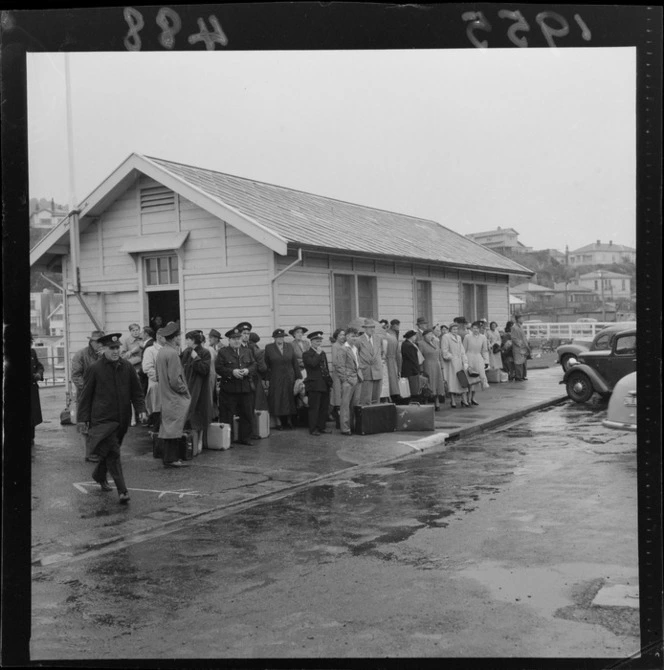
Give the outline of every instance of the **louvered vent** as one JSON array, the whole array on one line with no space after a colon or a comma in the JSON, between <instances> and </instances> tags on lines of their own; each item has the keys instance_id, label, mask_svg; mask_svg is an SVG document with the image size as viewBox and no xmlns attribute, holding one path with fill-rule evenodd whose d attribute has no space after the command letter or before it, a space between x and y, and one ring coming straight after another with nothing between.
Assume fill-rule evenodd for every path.
<instances>
[{"instance_id":1,"label":"louvered vent","mask_svg":"<svg viewBox=\"0 0 664 670\"><path fill-rule=\"evenodd\" d=\"M158 186L142 188L140 191L140 203L141 213L147 213L157 211L163 211L175 209L175 193L162 185Z\"/></svg>"}]
</instances>

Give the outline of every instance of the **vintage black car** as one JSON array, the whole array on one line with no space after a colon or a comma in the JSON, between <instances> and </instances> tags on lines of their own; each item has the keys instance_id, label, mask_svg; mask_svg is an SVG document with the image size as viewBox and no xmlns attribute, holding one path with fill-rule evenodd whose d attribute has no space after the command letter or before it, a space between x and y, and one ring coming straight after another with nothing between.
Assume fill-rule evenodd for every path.
<instances>
[{"instance_id":1,"label":"vintage black car","mask_svg":"<svg viewBox=\"0 0 664 670\"><path fill-rule=\"evenodd\" d=\"M606 398L610 396L615 385L619 380L628 374L636 371L636 328L629 328L617 332L613 335L610 349L580 352L577 357L570 359L569 365L562 381L566 386L568 397L576 402L581 403L587 402L592 396L596 392Z\"/></svg>"},{"instance_id":2,"label":"vintage black car","mask_svg":"<svg viewBox=\"0 0 664 670\"><path fill-rule=\"evenodd\" d=\"M558 356L558 360L564 372L566 372L572 359L577 359L580 354L585 351L610 350L612 345L613 340L616 334L624 329L637 327L635 322L623 322L609 325L599 331L589 345L581 341L577 341L561 345L555 350Z\"/></svg>"}]
</instances>

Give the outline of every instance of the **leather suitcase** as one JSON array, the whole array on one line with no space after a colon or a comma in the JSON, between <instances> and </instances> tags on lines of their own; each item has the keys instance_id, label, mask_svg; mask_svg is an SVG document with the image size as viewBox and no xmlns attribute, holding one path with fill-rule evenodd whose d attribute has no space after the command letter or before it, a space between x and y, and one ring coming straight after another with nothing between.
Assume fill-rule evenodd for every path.
<instances>
[{"instance_id":1,"label":"leather suitcase","mask_svg":"<svg viewBox=\"0 0 664 670\"><path fill-rule=\"evenodd\" d=\"M153 457L160 459L163 457L163 446L162 442L158 436L158 431L152 432L150 434L152 441L152 449Z\"/></svg>"},{"instance_id":2,"label":"leather suitcase","mask_svg":"<svg viewBox=\"0 0 664 670\"><path fill-rule=\"evenodd\" d=\"M255 410L254 413L252 430L254 435L260 438L267 438L270 434L270 416L268 410Z\"/></svg>"},{"instance_id":3,"label":"leather suitcase","mask_svg":"<svg viewBox=\"0 0 664 670\"><path fill-rule=\"evenodd\" d=\"M192 433L189 431L185 431L183 435L179 441L179 456L180 460L192 460L194 456L194 441Z\"/></svg>"},{"instance_id":4,"label":"leather suitcase","mask_svg":"<svg viewBox=\"0 0 664 670\"><path fill-rule=\"evenodd\" d=\"M410 389L410 385L408 379L404 377L400 377L398 381L399 387L399 395L403 398L410 398L411 394Z\"/></svg>"},{"instance_id":5,"label":"leather suitcase","mask_svg":"<svg viewBox=\"0 0 664 670\"><path fill-rule=\"evenodd\" d=\"M493 383L502 383L508 381L508 374L499 369L486 369L486 375L488 382Z\"/></svg>"},{"instance_id":6,"label":"leather suitcase","mask_svg":"<svg viewBox=\"0 0 664 670\"><path fill-rule=\"evenodd\" d=\"M418 403L413 403L406 405L400 405L396 407L396 431L435 431L435 409L434 405L421 405Z\"/></svg>"},{"instance_id":7,"label":"leather suitcase","mask_svg":"<svg viewBox=\"0 0 664 670\"><path fill-rule=\"evenodd\" d=\"M379 403L381 404L363 405L354 406L355 432L362 435L391 432L396 431L396 405L392 403Z\"/></svg>"},{"instance_id":8,"label":"leather suitcase","mask_svg":"<svg viewBox=\"0 0 664 670\"><path fill-rule=\"evenodd\" d=\"M207 449L214 450L228 450L231 446L231 428L229 424L217 423L212 423L208 426L207 437Z\"/></svg>"},{"instance_id":9,"label":"leather suitcase","mask_svg":"<svg viewBox=\"0 0 664 670\"><path fill-rule=\"evenodd\" d=\"M456 374L459 382L462 387L466 389L475 384L481 383L481 378L478 376L474 377L470 376L463 370L459 370Z\"/></svg>"}]
</instances>

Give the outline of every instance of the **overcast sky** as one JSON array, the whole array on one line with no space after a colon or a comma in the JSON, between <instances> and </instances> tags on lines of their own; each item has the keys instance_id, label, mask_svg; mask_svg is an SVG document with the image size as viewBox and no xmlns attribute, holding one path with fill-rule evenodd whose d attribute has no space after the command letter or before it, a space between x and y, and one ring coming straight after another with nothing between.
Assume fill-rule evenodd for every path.
<instances>
[{"instance_id":1,"label":"overcast sky","mask_svg":"<svg viewBox=\"0 0 664 670\"><path fill-rule=\"evenodd\" d=\"M598 239L635 247L635 105L636 53L634 48L261 52L154 52L70 54L76 201L80 202L132 152L164 158L357 203L435 220L462 234L512 226L525 246L574 250ZM64 54L28 54L30 196L52 198L65 205L69 202Z\"/></svg>"}]
</instances>

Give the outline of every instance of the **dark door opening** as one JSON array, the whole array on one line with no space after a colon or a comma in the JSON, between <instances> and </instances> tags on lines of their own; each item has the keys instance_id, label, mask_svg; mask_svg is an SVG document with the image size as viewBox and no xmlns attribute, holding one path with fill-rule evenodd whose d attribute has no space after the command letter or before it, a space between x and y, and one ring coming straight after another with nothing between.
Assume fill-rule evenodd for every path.
<instances>
[{"instance_id":1,"label":"dark door opening","mask_svg":"<svg viewBox=\"0 0 664 670\"><path fill-rule=\"evenodd\" d=\"M168 290L166 291L152 291L148 292L148 305L149 323L152 328L159 327L159 324L155 323L155 319L157 316L161 317L161 325L165 326L169 321L180 322L179 290Z\"/></svg>"}]
</instances>

